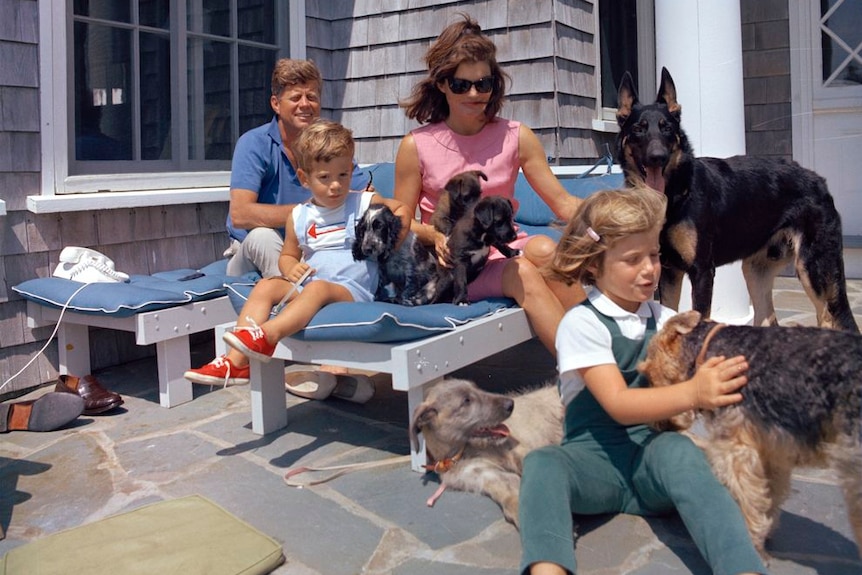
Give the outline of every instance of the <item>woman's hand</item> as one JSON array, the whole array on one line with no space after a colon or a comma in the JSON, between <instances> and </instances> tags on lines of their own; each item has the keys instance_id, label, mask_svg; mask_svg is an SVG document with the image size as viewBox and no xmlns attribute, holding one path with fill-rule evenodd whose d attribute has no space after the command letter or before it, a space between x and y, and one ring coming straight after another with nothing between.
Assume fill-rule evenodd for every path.
<instances>
[{"instance_id":1,"label":"woman's hand","mask_svg":"<svg viewBox=\"0 0 862 575\"><path fill-rule=\"evenodd\" d=\"M693 390L692 404L695 408L711 410L743 401L743 396L738 390L749 382L745 373L749 366L744 356L737 356L726 360L723 356L711 357L700 366L691 381Z\"/></svg>"}]
</instances>

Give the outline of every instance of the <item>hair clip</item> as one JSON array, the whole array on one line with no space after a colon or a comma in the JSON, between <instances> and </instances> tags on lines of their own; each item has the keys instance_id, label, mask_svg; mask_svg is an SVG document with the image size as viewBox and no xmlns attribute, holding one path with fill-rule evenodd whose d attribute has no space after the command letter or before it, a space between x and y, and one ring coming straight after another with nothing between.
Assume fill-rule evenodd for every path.
<instances>
[{"instance_id":1,"label":"hair clip","mask_svg":"<svg viewBox=\"0 0 862 575\"><path fill-rule=\"evenodd\" d=\"M600 242L601 238L599 234L594 231L590 226L586 230L587 235L596 242Z\"/></svg>"}]
</instances>

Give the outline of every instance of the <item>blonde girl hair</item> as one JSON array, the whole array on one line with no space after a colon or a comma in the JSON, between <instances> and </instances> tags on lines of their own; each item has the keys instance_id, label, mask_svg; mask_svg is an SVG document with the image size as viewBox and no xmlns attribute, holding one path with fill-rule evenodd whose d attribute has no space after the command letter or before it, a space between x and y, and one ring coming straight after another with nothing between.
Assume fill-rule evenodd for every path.
<instances>
[{"instance_id":1,"label":"blonde girl hair","mask_svg":"<svg viewBox=\"0 0 862 575\"><path fill-rule=\"evenodd\" d=\"M604 252L622 238L635 234L651 231L663 225L665 220L666 198L663 194L646 187L637 187L619 190L603 190L590 195L581 205L566 226L552 259L543 272L550 278L571 285L576 282L586 285L595 285L595 276L589 269L601 269Z\"/></svg>"},{"instance_id":2,"label":"blonde girl hair","mask_svg":"<svg viewBox=\"0 0 862 575\"><path fill-rule=\"evenodd\" d=\"M352 131L337 122L320 118L302 131L292 147L298 167L307 173L312 170L314 162L328 162L338 157L348 157L353 158L355 149Z\"/></svg>"}]
</instances>

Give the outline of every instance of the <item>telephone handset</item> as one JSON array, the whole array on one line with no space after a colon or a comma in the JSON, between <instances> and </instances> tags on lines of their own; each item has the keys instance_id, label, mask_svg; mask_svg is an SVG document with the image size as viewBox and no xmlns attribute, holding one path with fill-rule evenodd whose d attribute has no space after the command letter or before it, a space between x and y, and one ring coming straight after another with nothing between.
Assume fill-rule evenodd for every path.
<instances>
[{"instance_id":1,"label":"telephone handset","mask_svg":"<svg viewBox=\"0 0 862 575\"><path fill-rule=\"evenodd\" d=\"M88 248L73 246L68 246L61 251L58 265L53 272L53 276L72 280L83 283L108 282L124 282L129 280L129 276L125 273L116 271L112 260L100 252Z\"/></svg>"}]
</instances>

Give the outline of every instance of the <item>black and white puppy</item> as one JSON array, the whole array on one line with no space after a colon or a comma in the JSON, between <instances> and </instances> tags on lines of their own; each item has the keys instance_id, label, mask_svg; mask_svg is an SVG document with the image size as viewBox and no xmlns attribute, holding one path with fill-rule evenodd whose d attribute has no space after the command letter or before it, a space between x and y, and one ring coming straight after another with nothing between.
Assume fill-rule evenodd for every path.
<instances>
[{"instance_id":1,"label":"black and white puppy","mask_svg":"<svg viewBox=\"0 0 862 575\"><path fill-rule=\"evenodd\" d=\"M452 267L453 296L452 302L461 305L468 305L467 285L477 277L484 268L489 256L491 246L496 247L506 258L517 256L520 251L510 248L507 244L515 240L517 235L513 221L513 207L510 200L501 196L489 196L481 199L461 219L456 222L448 239L449 257Z\"/></svg>"},{"instance_id":2,"label":"black and white puppy","mask_svg":"<svg viewBox=\"0 0 862 575\"><path fill-rule=\"evenodd\" d=\"M460 173L452 177L447 183L439 198L430 222L434 228L447 236L451 235L452 230L457 222L468 214L472 207L479 201L481 194L481 188L480 179L487 181L487 176L481 171L475 170Z\"/></svg>"},{"instance_id":3,"label":"black and white puppy","mask_svg":"<svg viewBox=\"0 0 862 575\"><path fill-rule=\"evenodd\" d=\"M384 204L371 204L363 216L357 221L352 249L353 256L356 261L369 260L377 262L379 267L379 280L375 295L376 300L410 306L421 305L437 302L440 276L436 255L420 242L411 231L396 250L396 243L402 228L402 221Z\"/></svg>"}]
</instances>

